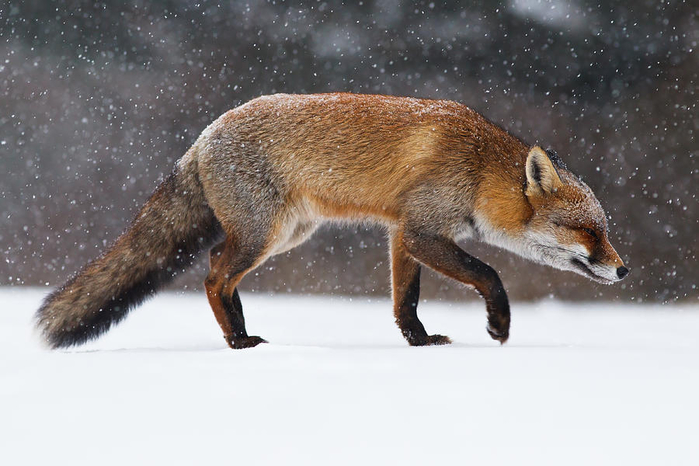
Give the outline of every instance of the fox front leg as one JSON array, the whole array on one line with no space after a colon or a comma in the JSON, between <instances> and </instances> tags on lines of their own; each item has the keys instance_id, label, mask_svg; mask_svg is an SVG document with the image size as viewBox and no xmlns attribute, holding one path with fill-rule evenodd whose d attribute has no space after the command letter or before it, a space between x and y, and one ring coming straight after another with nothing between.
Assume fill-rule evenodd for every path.
<instances>
[{"instance_id":1,"label":"fox front leg","mask_svg":"<svg viewBox=\"0 0 699 466\"><path fill-rule=\"evenodd\" d=\"M410 255L403 245L402 233L392 234L391 241L391 268L392 288L395 320L404 337L411 346L442 345L452 343L448 337L440 335L428 335L417 315L417 308L419 300L420 282L420 264L414 259Z\"/></svg>"},{"instance_id":2,"label":"fox front leg","mask_svg":"<svg viewBox=\"0 0 699 466\"><path fill-rule=\"evenodd\" d=\"M510 317L510 311L507 296L501 281L495 270L486 264L462 250L454 241L443 236L420 233L413 231L405 231L402 241L405 248L415 259L441 273L460 282L474 287L485 300L488 317L488 324L487 331L493 339L505 343L509 337Z\"/></svg>"}]
</instances>

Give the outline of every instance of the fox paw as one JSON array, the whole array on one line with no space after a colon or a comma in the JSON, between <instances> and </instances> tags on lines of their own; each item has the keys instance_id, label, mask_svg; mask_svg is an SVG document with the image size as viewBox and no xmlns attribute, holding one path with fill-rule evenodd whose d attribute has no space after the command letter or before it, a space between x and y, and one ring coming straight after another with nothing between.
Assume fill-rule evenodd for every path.
<instances>
[{"instance_id":1,"label":"fox paw","mask_svg":"<svg viewBox=\"0 0 699 466\"><path fill-rule=\"evenodd\" d=\"M422 346L443 345L447 345L453 343L449 337L435 334L436 335L425 335L424 337L416 338L409 340L409 344L412 346Z\"/></svg>"},{"instance_id":2,"label":"fox paw","mask_svg":"<svg viewBox=\"0 0 699 466\"><path fill-rule=\"evenodd\" d=\"M509 335L509 330L497 330L493 329L489 324L486 329L490 336L495 340L500 341L501 345L508 341Z\"/></svg>"},{"instance_id":3,"label":"fox paw","mask_svg":"<svg viewBox=\"0 0 699 466\"><path fill-rule=\"evenodd\" d=\"M258 336L249 336L247 337L242 337L236 338L228 337L224 337L230 348L235 349L239 349L250 348L262 343L269 343L262 338Z\"/></svg>"}]
</instances>

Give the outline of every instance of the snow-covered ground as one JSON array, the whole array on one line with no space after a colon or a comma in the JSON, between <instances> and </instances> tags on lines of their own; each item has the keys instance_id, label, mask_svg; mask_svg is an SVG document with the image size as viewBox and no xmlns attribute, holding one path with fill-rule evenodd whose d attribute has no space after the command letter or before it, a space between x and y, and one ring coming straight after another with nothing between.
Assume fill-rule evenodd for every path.
<instances>
[{"instance_id":1,"label":"snow-covered ground","mask_svg":"<svg viewBox=\"0 0 699 466\"><path fill-rule=\"evenodd\" d=\"M270 344L236 352L227 348L203 294L162 294L134 311L125 322L94 343L68 351L43 350L31 328L31 318L46 290L0 289L0 464L73 465L200 465L227 464L324 465L461 464L482 465L699 465L699 306L636 306L609 304L514 303L511 341L502 347L486 335L483 304L421 303L420 314L429 332L448 334L456 343L445 347L410 348L393 323L389 300L242 295L249 331L270 340Z\"/></svg>"}]
</instances>

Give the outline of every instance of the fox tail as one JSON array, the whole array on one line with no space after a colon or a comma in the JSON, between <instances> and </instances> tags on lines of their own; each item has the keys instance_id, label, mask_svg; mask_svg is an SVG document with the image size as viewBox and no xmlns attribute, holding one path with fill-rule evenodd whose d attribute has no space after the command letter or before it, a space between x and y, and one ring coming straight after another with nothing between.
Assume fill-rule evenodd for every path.
<instances>
[{"instance_id":1,"label":"fox tail","mask_svg":"<svg viewBox=\"0 0 699 466\"><path fill-rule=\"evenodd\" d=\"M221 234L221 227L206 201L197 172L196 161L186 156L182 162L157 188L136 216L128 228L102 255L90 262L62 286L46 297L36 314L36 324L47 344L52 348L80 345L101 335L123 319L129 311L159 290L192 263L202 251L209 248Z\"/></svg>"}]
</instances>

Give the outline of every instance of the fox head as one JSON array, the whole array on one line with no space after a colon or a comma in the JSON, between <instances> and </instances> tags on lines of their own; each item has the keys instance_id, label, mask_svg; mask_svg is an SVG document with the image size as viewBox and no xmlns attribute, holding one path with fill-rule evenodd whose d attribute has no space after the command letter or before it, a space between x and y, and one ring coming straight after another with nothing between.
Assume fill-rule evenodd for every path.
<instances>
[{"instance_id":1,"label":"fox head","mask_svg":"<svg viewBox=\"0 0 699 466\"><path fill-rule=\"evenodd\" d=\"M605 213L591 189L581 180L567 169L561 160L552 152L548 153L535 145L529 152L526 161L526 182L525 195L533 212L524 229L524 235L532 258L556 268L573 271L601 283L610 284L621 280L628 274L628 270L608 240L608 226Z\"/></svg>"}]
</instances>

